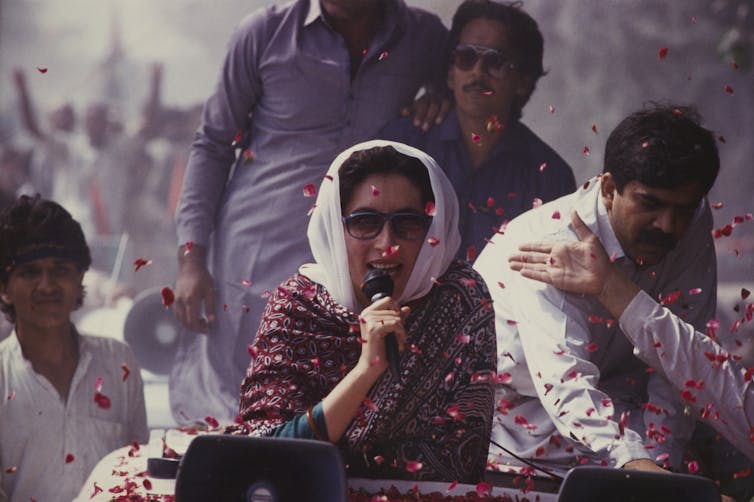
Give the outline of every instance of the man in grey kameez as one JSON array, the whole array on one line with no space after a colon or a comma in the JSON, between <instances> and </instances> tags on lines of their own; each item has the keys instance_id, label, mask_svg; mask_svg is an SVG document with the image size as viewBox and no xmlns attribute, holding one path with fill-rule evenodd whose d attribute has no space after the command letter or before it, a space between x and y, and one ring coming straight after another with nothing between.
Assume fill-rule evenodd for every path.
<instances>
[{"instance_id":1,"label":"man in grey kameez","mask_svg":"<svg viewBox=\"0 0 754 502\"><path fill-rule=\"evenodd\" d=\"M315 199L305 195L307 184L318 186L335 154L357 142L374 137L382 126L412 100L422 84L442 83L446 29L436 16L405 5L402 0L298 0L282 7L265 7L246 18L232 37L216 90L205 104L202 122L192 147L177 215L179 273L176 285L175 314L188 329L182 335L170 382L171 407L177 422L186 423L209 416L228 421L237 415L240 384L249 361L247 347L256 333L266 294L311 258L306 238L307 214ZM235 138L249 135L248 153L233 171Z\"/></svg>"}]
</instances>

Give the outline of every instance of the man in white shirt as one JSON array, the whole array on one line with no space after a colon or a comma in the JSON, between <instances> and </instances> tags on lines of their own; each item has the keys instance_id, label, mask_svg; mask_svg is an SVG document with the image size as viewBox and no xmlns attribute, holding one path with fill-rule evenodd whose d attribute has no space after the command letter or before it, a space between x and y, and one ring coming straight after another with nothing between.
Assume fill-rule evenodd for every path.
<instances>
[{"instance_id":1,"label":"man in white shirt","mask_svg":"<svg viewBox=\"0 0 754 502\"><path fill-rule=\"evenodd\" d=\"M36 197L22 196L0 213L0 309L16 328L0 345L0 501L53 501L68 502L75 497L90 471L105 454L130 442L147 440L146 413L139 369L129 348L116 340L80 335L70 320L71 313L82 305L84 294L82 279L91 262L90 253L80 226L61 205Z\"/></svg>"},{"instance_id":2,"label":"man in white shirt","mask_svg":"<svg viewBox=\"0 0 754 502\"><path fill-rule=\"evenodd\" d=\"M632 344L621 334L617 320L594 298L562 292L551 286L526 279L508 267L508 259L526 241L578 240L568 221L574 209L602 242L612 260L646 292L700 330L714 316L716 293L716 260L711 234L712 218L705 197L717 177L719 161L714 135L699 125L699 118L691 108L659 105L630 115L617 126L607 140L604 172L573 193L517 217L488 244L474 265L490 287L494 302L499 351L497 409L491 438L517 456L561 471L582 463L658 471L658 465L678 468L694 424L681 395L658 373L654 373L632 355ZM490 462L501 467L519 462L493 444L490 449Z\"/></svg>"},{"instance_id":3,"label":"man in white shirt","mask_svg":"<svg viewBox=\"0 0 754 502\"><path fill-rule=\"evenodd\" d=\"M580 240L556 243L527 243L520 248L521 253L512 255L509 260L511 267L526 277L542 281L569 292L593 295L618 321L621 330L634 346L634 354L666 377L679 392L687 392L688 399L700 419L705 420L749 458L754 461L754 384L749 370L741 365L711 337L699 331L656 301L645 292L611 261L596 235L573 213L572 225Z\"/></svg>"}]
</instances>

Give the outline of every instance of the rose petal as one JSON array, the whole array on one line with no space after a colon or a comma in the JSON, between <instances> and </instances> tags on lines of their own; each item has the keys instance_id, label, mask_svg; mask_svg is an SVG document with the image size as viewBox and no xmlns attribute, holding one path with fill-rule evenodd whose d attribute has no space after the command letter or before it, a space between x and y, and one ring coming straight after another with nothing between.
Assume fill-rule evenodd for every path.
<instances>
[{"instance_id":1,"label":"rose petal","mask_svg":"<svg viewBox=\"0 0 754 502\"><path fill-rule=\"evenodd\" d=\"M163 305L168 308L174 303L175 297L174 293L170 287L164 287L161 291L161 296Z\"/></svg>"},{"instance_id":2,"label":"rose petal","mask_svg":"<svg viewBox=\"0 0 754 502\"><path fill-rule=\"evenodd\" d=\"M314 184L311 183L307 184L303 187L303 193L304 197L315 197L317 193L317 190Z\"/></svg>"},{"instance_id":3,"label":"rose petal","mask_svg":"<svg viewBox=\"0 0 754 502\"><path fill-rule=\"evenodd\" d=\"M408 461L406 464L406 471L411 472L416 472L422 469L423 465L421 462L415 461Z\"/></svg>"}]
</instances>

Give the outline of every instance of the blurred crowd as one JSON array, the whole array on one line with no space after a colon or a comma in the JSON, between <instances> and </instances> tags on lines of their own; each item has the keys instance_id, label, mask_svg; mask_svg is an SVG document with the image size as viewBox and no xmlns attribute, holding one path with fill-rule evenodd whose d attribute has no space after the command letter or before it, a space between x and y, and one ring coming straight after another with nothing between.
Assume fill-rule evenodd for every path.
<instances>
[{"instance_id":1,"label":"blurred crowd","mask_svg":"<svg viewBox=\"0 0 754 502\"><path fill-rule=\"evenodd\" d=\"M63 103L51 110L38 110L26 71L16 68L12 75L18 106L15 120L20 126L12 137L0 137L0 207L22 194L38 194L63 204L81 224L92 248L94 262L87 306L93 308L110 304L120 296L132 296L142 290L173 282L175 238L173 220L192 137L199 121L201 105L182 108L164 106L160 98L163 73L163 66L157 62L150 67L147 97L136 120L127 121L119 107L105 100L94 100L80 110L70 103ZM138 258L158 264L147 273L133 274L132 263Z\"/></svg>"}]
</instances>

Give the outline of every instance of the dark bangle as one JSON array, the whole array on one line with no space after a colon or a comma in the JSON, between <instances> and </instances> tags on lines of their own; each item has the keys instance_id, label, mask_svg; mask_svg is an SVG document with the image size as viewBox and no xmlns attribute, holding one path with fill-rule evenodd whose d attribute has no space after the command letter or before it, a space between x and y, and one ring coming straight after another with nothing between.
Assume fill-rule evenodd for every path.
<instances>
[{"instance_id":1,"label":"dark bangle","mask_svg":"<svg viewBox=\"0 0 754 502\"><path fill-rule=\"evenodd\" d=\"M313 406L309 406L306 411L306 416L308 424L314 435L317 440L324 441L328 441L322 435L318 429L315 422L313 418L312 412Z\"/></svg>"}]
</instances>

